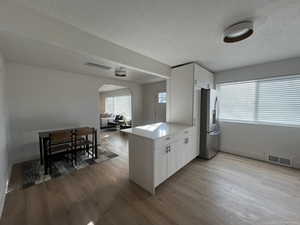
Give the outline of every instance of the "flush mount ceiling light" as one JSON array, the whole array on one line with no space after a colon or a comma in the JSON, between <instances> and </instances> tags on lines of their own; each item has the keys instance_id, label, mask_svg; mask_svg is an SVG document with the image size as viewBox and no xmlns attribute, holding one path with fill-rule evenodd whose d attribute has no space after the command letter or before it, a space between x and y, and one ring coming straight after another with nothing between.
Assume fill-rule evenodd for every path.
<instances>
[{"instance_id":1,"label":"flush mount ceiling light","mask_svg":"<svg viewBox=\"0 0 300 225\"><path fill-rule=\"evenodd\" d=\"M234 24L226 28L224 32L224 37L223 41L227 43L231 43L241 41L247 38L252 35L254 31L253 22L251 21L243 21Z\"/></svg>"},{"instance_id":2,"label":"flush mount ceiling light","mask_svg":"<svg viewBox=\"0 0 300 225\"><path fill-rule=\"evenodd\" d=\"M125 68L124 67L120 67L116 69L115 72L115 76L120 77L126 77L127 76L127 72Z\"/></svg>"}]
</instances>

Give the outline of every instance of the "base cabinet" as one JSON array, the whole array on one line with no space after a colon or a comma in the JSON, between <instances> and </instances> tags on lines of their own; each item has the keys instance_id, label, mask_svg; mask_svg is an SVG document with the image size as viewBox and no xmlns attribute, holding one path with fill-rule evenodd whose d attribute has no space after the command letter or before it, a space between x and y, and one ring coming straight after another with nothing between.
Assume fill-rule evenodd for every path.
<instances>
[{"instance_id":1,"label":"base cabinet","mask_svg":"<svg viewBox=\"0 0 300 225\"><path fill-rule=\"evenodd\" d=\"M155 173L155 182L154 186L156 187L157 186L165 180L168 176L168 154L169 146L163 146L155 150L155 167L154 165Z\"/></svg>"},{"instance_id":2,"label":"base cabinet","mask_svg":"<svg viewBox=\"0 0 300 225\"><path fill-rule=\"evenodd\" d=\"M129 153L130 159L129 163L130 177L131 180L153 194L155 194L155 188L187 164L192 160L197 157L197 150L193 144L195 129L194 127L190 127L176 134L161 138L156 140L152 140L134 135L130 135Z\"/></svg>"}]
</instances>

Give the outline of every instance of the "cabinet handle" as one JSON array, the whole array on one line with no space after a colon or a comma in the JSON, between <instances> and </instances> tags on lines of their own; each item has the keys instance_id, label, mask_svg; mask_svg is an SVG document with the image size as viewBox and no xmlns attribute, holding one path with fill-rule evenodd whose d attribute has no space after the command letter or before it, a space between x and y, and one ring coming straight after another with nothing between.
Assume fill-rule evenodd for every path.
<instances>
[{"instance_id":1,"label":"cabinet handle","mask_svg":"<svg viewBox=\"0 0 300 225\"><path fill-rule=\"evenodd\" d=\"M167 146L166 149L165 153L166 152L167 153L171 151L171 147L169 146Z\"/></svg>"},{"instance_id":2,"label":"cabinet handle","mask_svg":"<svg viewBox=\"0 0 300 225\"><path fill-rule=\"evenodd\" d=\"M189 142L189 138L185 138L184 141L185 145L186 144Z\"/></svg>"},{"instance_id":3,"label":"cabinet handle","mask_svg":"<svg viewBox=\"0 0 300 225\"><path fill-rule=\"evenodd\" d=\"M171 147L167 146L166 149L165 153L166 152L167 154L170 150L168 149Z\"/></svg>"}]
</instances>

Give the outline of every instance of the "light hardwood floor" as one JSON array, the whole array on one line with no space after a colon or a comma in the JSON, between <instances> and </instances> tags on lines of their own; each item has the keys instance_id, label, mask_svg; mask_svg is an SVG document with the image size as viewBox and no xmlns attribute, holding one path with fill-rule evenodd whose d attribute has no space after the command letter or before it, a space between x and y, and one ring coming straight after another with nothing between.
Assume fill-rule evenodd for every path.
<instances>
[{"instance_id":1,"label":"light hardwood floor","mask_svg":"<svg viewBox=\"0 0 300 225\"><path fill-rule=\"evenodd\" d=\"M15 191L7 195L3 214L0 225L66 225L142 225L146 224L161 225L186 225L190 224L205 225L293 225L300 224L300 171L269 164L222 153L218 154L214 159L207 161L195 160L165 182L158 188L156 196L151 196L128 180L127 138L113 133L107 133L103 143L121 156L115 159L80 170L70 175L52 180L46 183L34 186L24 190Z\"/></svg>"}]
</instances>

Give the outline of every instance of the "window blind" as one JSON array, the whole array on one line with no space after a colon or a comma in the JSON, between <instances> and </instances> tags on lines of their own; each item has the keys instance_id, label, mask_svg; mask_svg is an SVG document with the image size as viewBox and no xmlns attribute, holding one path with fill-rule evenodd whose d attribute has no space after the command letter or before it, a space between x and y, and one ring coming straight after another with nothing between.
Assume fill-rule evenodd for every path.
<instances>
[{"instance_id":1,"label":"window blind","mask_svg":"<svg viewBox=\"0 0 300 225\"><path fill-rule=\"evenodd\" d=\"M125 117L127 120L131 120L132 115L131 114L131 96L113 96L111 97L106 97L105 100L105 112L110 113L112 113L116 115L119 114L125 116Z\"/></svg>"},{"instance_id":2,"label":"window blind","mask_svg":"<svg viewBox=\"0 0 300 225\"><path fill-rule=\"evenodd\" d=\"M158 95L158 103L166 103L167 101L167 93L165 92L159 92Z\"/></svg>"},{"instance_id":3,"label":"window blind","mask_svg":"<svg viewBox=\"0 0 300 225\"><path fill-rule=\"evenodd\" d=\"M249 121L253 121L255 116L255 92L256 94L255 85L257 85L253 82L248 82L246 83L233 83L220 85L218 98L220 99L220 119L233 120Z\"/></svg>"},{"instance_id":4,"label":"window blind","mask_svg":"<svg viewBox=\"0 0 300 225\"><path fill-rule=\"evenodd\" d=\"M257 115L257 121L276 123L300 125L300 76L291 78L285 79L278 79L258 81L257 92L258 92Z\"/></svg>"},{"instance_id":5,"label":"window blind","mask_svg":"<svg viewBox=\"0 0 300 225\"><path fill-rule=\"evenodd\" d=\"M290 76L288 77L284 77L260 80L241 83L231 83L218 85L220 104L220 120L236 120L267 123L272 123L292 125L300 125L300 76Z\"/></svg>"}]
</instances>

